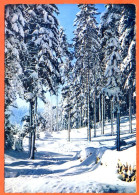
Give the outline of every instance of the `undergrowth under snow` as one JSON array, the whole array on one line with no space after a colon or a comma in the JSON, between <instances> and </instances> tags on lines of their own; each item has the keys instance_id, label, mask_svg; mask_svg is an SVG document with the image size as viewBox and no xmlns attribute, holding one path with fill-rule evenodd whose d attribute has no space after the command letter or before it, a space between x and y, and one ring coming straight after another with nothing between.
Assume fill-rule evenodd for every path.
<instances>
[{"instance_id":1,"label":"undergrowth under snow","mask_svg":"<svg viewBox=\"0 0 139 195\"><path fill-rule=\"evenodd\" d=\"M5 151L5 192L24 192L22 193L31 192L59 192L70 193L74 192L81 193L93 192L100 193L104 192L123 193L131 193L136 192L136 182L124 182L118 178L116 167L119 158L122 163L132 164L132 166L136 164L136 121L135 116L133 122L133 134L128 133L129 124L128 117L121 117L121 136L122 144L120 152L116 151L115 140L116 142L116 130L114 136L110 136L110 123L105 123L105 134L101 135L99 125L97 131L97 137L93 138L93 129L92 132L92 141L88 142L86 138L87 136L87 128L77 129L71 129L71 142L67 141L68 132L65 130L51 133L45 132L40 133L40 138L36 140L37 151L35 155L35 160L28 159L28 138L24 138L24 151L21 152L10 150ZM97 162L97 158L101 159Z\"/></svg>"}]
</instances>

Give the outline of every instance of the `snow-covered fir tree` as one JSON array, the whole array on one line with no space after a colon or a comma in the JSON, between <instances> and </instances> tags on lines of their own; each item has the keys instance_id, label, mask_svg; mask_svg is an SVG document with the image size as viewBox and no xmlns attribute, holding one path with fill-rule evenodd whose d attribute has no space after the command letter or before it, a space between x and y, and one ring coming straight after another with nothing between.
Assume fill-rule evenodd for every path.
<instances>
[{"instance_id":1,"label":"snow-covered fir tree","mask_svg":"<svg viewBox=\"0 0 139 195\"><path fill-rule=\"evenodd\" d=\"M64 75L65 79L64 86L62 88L62 105L63 111L62 109L62 114L64 118L65 127L66 125L68 129L68 141L70 141L70 137L71 123L71 118L73 105L72 96L73 92L72 83L72 78L73 78L72 74L72 70L71 61L70 63L69 58L67 58L65 63L64 66L64 73L65 71Z\"/></svg>"},{"instance_id":2,"label":"snow-covered fir tree","mask_svg":"<svg viewBox=\"0 0 139 195\"><path fill-rule=\"evenodd\" d=\"M123 113L127 111L129 108L129 116L130 120L129 127L129 132L132 132L132 115L133 111L132 108L135 100L134 97L136 97L132 94L135 94L136 90L136 65L136 39L135 12L135 5L130 4L126 4L121 6L121 17L119 25L119 29L121 49L121 54L122 58L121 69L123 77L122 78L122 83L124 86L124 94L127 94L122 98L125 98L125 103L123 106Z\"/></svg>"},{"instance_id":3,"label":"snow-covered fir tree","mask_svg":"<svg viewBox=\"0 0 139 195\"><path fill-rule=\"evenodd\" d=\"M120 6L118 5L106 5L106 10L101 17L101 24L100 28L101 36L101 40L102 48L104 53L103 58L103 64L105 64L105 67L104 78L106 81L106 83L102 89L103 96L106 95L110 97L111 99L111 108L112 106L111 113L111 119L112 135L113 133L113 111L114 113L113 106L113 102L115 101L119 102L122 93L121 86L121 73L120 66L121 58L120 51L121 47L120 46L118 29L120 17ZM103 118L103 113L102 116Z\"/></svg>"},{"instance_id":4,"label":"snow-covered fir tree","mask_svg":"<svg viewBox=\"0 0 139 195\"><path fill-rule=\"evenodd\" d=\"M73 104L72 97L73 93L72 82L73 77L72 66L73 66L72 63L73 57L72 44L69 44L67 40L67 38L63 29L62 27L60 30L60 44L62 51L62 62L60 68L62 76L62 84L63 84L61 92L62 96L61 102L62 108L62 118L63 128L68 129L68 141L70 141L70 130L72 126L73 112Z\"/></svg>"},{"instance_id":5,"label":"snow-covered fir tree","mask_svg":"<svg viewBox=\"0 0 139 195\"><path fill-rule=\"evenodd\" d=\"M121 80L120 63L121 59L120 52L120 47L118 30L119 18L119 13L117 13L116 5L108 5L106 6L107 10L103 15L101 18L102 20L103 35L102 39L107 42L104 44L102 41L103 48L105 51L105 57L103 61L103 62L105 65L106 66L104 75L107 79L107 81L106 85L103 90L108 96L117 98L119 97L121 93L120 86ZM106 15L107 13L107 17ZM111 29L110 27L111 25Z\"/></svg>"},{"instance_id":6,"label":"snow-covered fir tree","mask_svg":"<svg viewBox=\"0 0 139 195\"><path fill-rule=\"evenodd\" d=\"M78 6L80 10L78 14L77 12L76 18L74 24L76 26L76 30L74 32L75 35L74 40L75 54L76 58L75 71L77 71L76 75L77 74L79 73L78 78L83 86L83 91L86 104L84 107L84 111L86 115L88 128L87 133L88 140L92 141L91 140L90 114L91 102L91 91L95 96L96 88L96 80L95 76L97 71L97 59L99 47L98 34L98 29L97 25L96 18L95 18L98 13L97 10L93 4L79 4ZM94 109L95 107L96 101L95 103L94 101ZM95 133L94 135L96 135L96 130ZM95 118L94 121L96 120Z\"/></svg>"},{"instance_id":7,"label":"snow-covered fir tree","mask_svg":"<svg viewBox=\"0 0 139 195\"><path fill-rule=\"evenodd\" d=\"M25 33L26 31L25 41L27 45L28 51L27 62L26 67L25 67L28 72L29 69L30 73L30 82L28 82L27 88L27 92L29 92L33 94L36 98L39 97L44 101L44 93L49 90L54 92L52 93L56 93L56 89L55 86L61 81L59 69L60 57L60 47L59 49L60 44L59 37L58 22L54 14L54 13L58 14L58 10L56 6L54 5L48 4L44 4L46 5L28 5L25 11L26 13L26 19L28 22L26 29ZM35 139L35 131L33 131L33 135L31 131L31 134L32 140ZM30 104L35 105L35 100L31 99ZM31 158L34 158L34 154L31 153ZM33 111L33 106L30 112L32 113ZM35 110L33 116L35 118ZM34 84L30 85L31 81ZM33 144L34 145L35 144L35 140L34 140ZM32 126L36 125L32 123ZM34 148L34 146L31 146L31 148ZM34 149L29 149L32 151ZM32 119L33 122L35 119Z\"/></svg>"},{"instance_id":8,"label":"snow-covered fir tree","mask_svg":"<svg viewBox=\"0 0 139 195\"><path fill-rule=\"evenodd\" d=\"M8 143L7 138L9 141L8 136L8 134L11 134L12 130L10 131L11 128L6 125L10 122L8 118L11 116L6 113L9 112L10 106L14 106L14 102L17 98L17 94L21 95L24 93L24 89L22 81L20 77L23 73L21 65L21 53L26 49L26 45L24 43L24 27L26 22L24 18L22 13L23 9L23 5L6 5L5 8L5 140L9 147L13 146Z\"/></svg>"}]
</instances>

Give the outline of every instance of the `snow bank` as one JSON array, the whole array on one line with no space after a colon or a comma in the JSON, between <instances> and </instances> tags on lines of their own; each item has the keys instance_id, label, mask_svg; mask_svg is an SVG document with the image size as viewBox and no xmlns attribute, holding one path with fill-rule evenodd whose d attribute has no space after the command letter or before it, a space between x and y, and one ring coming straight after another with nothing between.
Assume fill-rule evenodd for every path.
<instances>
[{"instance_id":1,"label":"snow bank","mask_svg":"<svg viewBox=\"0 0 139 195\"><path fill-rule=\"evenodd\" d=\"M132 147L126 150L122 151L111 150L107 150L103 156L101 162L102 160L102 163L107 165L108 166L115 166L115 168L118 162L119 159L122 163L122 164L126 164L127 163L133 166L136 165L136 146L135 146L133 147Z\"/></svg>"}]
</instances>

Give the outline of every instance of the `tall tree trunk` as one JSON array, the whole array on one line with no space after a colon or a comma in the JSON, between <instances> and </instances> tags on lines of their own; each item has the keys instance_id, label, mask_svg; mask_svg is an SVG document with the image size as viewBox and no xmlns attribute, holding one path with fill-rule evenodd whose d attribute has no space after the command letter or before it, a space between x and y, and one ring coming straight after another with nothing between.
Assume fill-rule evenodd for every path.
<instances>
[{"instance_id":1,"label":"tall tree trunk","mask_svg":"<svg viewBox=\"0 0 139 195\"><path fill-rule=\"evenodd\" d=\"M113 137L114 133L113 127L113 123L114 117L113 119L114 113L114 103L112 98L111 103L111 134Z\"/></svg>"},{"instance_id":2,"label":"tall tree trunk","mask_svg":"<svg viewBox=\"0 0 139 195\"><path fill-rule=\"evenodd\" d=\"M132 90L130 87L129 92L129 133L132 133Z\"/></svg>"},{"instance_id":3,"label":"tall tree trunk","mask_svg":"<svg viewBox=\"0 0 139 195\"><path fill-rule=\"evenodd\" d=\"M88 75L86 76L88 76L87 80L88 80L87 84L88 82L87 96L88 101L87 102L88 109L87 122L88 136L88 140L91 141L91 134L90 121L90 77L89 73L90 75L89 71L89 67L88 70Z\"/></svg>"},{"instance_id":4,"label":"tall tree trunk","mask_svg":"<svg viewBox=\"0 0 139 195\"><path fill-rule=\"evenodd\" d=\"M94 92L94 137L96 137L96 89Z\"/></svg>"},{"instance_id":5,"label":"tall tree trunk","mask_svg":"<svg viewBox=\"0 0 139 195\"><path fill-rule=\"evenodd\" d=\"M70 118L70 110L69 110L68 123L68 140L70 143L70 134L71 130L70 123L71 123Z\"/></svg>"},{"instance_id":6,"label":"tall tree trunk","mask_svg":"<svg viewBox=\"0 0 139 195\"><path fill-rule=\"evenodd\" d=\"M52 102L52 96L51 98L51 134L53 131L53 115Z\"/></svg>"},{"instance_id":7,"label":"tall tree trunk","mask_svg":"<svg viewBox=\"0 0 139 195\"><path fill-rule=\"evenodd\" d=\"M120 151L120 105L118 100L117 114L117 151Z\"/></svg>"},{"instance_id":8,"label":"tall tree trunk","mask_svg":"<svg viewBox=\"0 0 139 195\"><path fill-rule=\"evenodd\" d=\"M51 134L53 131L53 118L52 111L52 107L51 109Z\"/></svg>"},{"instance_id":9,"label":"tall tree trunk","mask_svg":"<svg viewBox=\"0 0 139 195\"><path fill-rule=\"evenodd\" d=\"M76 125L77 130L79 128L79 124L80 118L79 109L77 100L77 96L76 98L76 106L77 104L76 110L77 114Z\"/></svg>"},{"instance_id":10,"label":"tall tree trunk","mask_svg":"<svg viewBox=\"0 0 139 195\"><path fill-rule=\"evenodd\" d=\"M32 126L33 122L32 113L32 101L29 102L30 106L29 112L30 114L30 126L29 139L29 158L31 156L32 144Z\"/></svg>"},{"instance_id":11,"label":"tall tree trunk","mask_svg":"<svg viewBox=\"0 0 139 195\"><path fill-rule=\"evenodd\" d=\"M57 90L56 99L57 103L56 116L56 130L58 131L59 130L58 119L58 88L57 86Z\"/></svg>"},{"instance_id":12,"label":"tall tree trunk","mask_svg":"<svg viewBox=\"0 0 139 195\"><path fill-rule=\"evenodd\" d=\"M88 93L86 93L85 95L85 99L84 110L83 108L84 112L84 116L83 114L84 118L82 119L84 120L83 124L84 122L84 127L87 127L87 123L88 113ZM88 85L86 81L86 90L88 87ZM88 127L87 129L87 135L88 137ZM87 138L87 139L88 139L89 138Z\"/></svg>"},{"instance_id":13,"label":"tall tree trunk","mask_svg":"<svg viewBox=\"0 0 139 195\"><path fill-rule=\"evenodd\" d=\"M80 116L80 126L81 128L83 124L82 121L82 103L81 103Z\"/></svg>"},{"instance_id":14,"label":"tall tree trunk","mask_svg":"<svg viewBox=\"0 0 139 195\"><path fill-rule=\"evenodd\" d=\"M105 109L106 111L105 100L105 96L103 96L103 103L104 101L103 106L104 118L104 127L105 125L106 116L106 112Z\"/></svg>"},{"instance_id":15,"label":"tall tree trunk","mask_svg":"<svg viewBox=\"0 0 139 195\"><path fill-rule=\"evenodd\" d=\"M34 104L33 106L33 100L31 103L31 113L30 117L31 121L31 125L30 128L31 126L30 140L30 159L34 159L32 158L33 156L33 152L34 148L33 150L33 144L34 140L32 139L34 139L33 132L33 123L34 113L32 112L34 112L33 108Z\"/></svg>"},{"instance_id":16,"label":"tall tree trunk","mask_svg":"<svg viewBox=\"0 0 139 195\"><path fill-rule=\"evenodd\" d=\"M32 134L32 145L31 150L30 159L34 159L35 155L35 129Z\"/></svg>"},{"instance_id":17,"label":"tall tree trunk","mask_svg":"<svg viewBox=\"0 0 139 195\"><path fill-rule=\"evenodd\" d=\"M101 114L101 94L99 97L99 125L101 128L101 121L102 123L101 119L102 121Z\"/></svg>"},{"instance_id":18,"label":"tall tree trunk","mask_svg":"<svg viewBox=\"0 0 139 195\"><path fill-rule=\"evenodd\" d=\"M31 105L32 110L31 108L32 118L32 133L31 146L30 159L34 159L35 155L35 144L36 134L36 130L37 116L37 96L33 102L32 100L32 107Z\"/></svg>"},{"instance_id":19,"label":"tall tree trunk","mask_svg":"<svg viewBox=\"0 0 139 195\"><path fill-rule=\"evenodd\" d=\"M102 104L101 108L102 112L102 123L101 134L104 134L104 94L102 94Z\"/></svg>"},{"instance_id":20,"label":"tall tree trunk","mask_svg":"<svg viewBox=\"0 0 139 195\"><path fill-rule=\"evenodd\" d=\"M133 100L133 112L131 113L135 114L136 112L136 97L134 95Z\"/></svg>"}]
</instances>

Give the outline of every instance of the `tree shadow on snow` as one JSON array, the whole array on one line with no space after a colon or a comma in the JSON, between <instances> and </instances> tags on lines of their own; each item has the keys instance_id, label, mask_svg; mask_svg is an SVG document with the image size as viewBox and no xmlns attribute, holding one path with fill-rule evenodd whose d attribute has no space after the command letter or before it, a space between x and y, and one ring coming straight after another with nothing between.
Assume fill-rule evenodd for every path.
<instances>
[{"instance_id":1,"label":"tree shadow on snow","mask_svg":"<svg viewBox=\"0 0 139 195\"><path fill-rule=\"evenodd\" d=\"M46 166L55 165L60 165L70 161L71 160L73 160L73 155L66 155L58 153L50 152L41 152L41 151L36 153L35 158L34 160L28 159L24 160L22 159L15 162L12 161L12 162L5 163L5 178L16 177L20 176L20 175L24 176L25 175L41 175L54 174L66 171L68 169L63 169L51 170L46 167ZM16 156L16 152L14 151L12 151L13 156ZM44 167L46 168L41 168Z\"/></svg>"},{"instance_id":2,"label":"tree shadow on snow","mask_svg":"<svg viewBox=\"0 0 139 195\"><path fill-rule=\"evenodd\" d=\"M10 149L12 150L5 150L4 154L5 152L5 155L8 155L13 158L18 159L27 159L28 157L29 156L27 151L17 151Z\"/></svg>"},{"instance_id":3,"label":"tree shadow on snow","mask_svg":"<svg viewBox=\"0 0 139 195\"><path fill-rule=\"evenodd\" d=\"M112 136L111 135L103 135L103 138L101 139L102 136L98 136L101 138L99 140L98 137L92 138L92 142L101 142L114 141L116 140L116 137L110 138L112 139L107 139L108 136ZM133 138L136 138L136 133L133 133L129 135L129 132L128 135L124 133L119 134L122 135L122 138L120 139L125 140ZM97 138L96 140L94 139ZM106 138L104 137L106 136Z\"/></svg>"}]
</instances>

